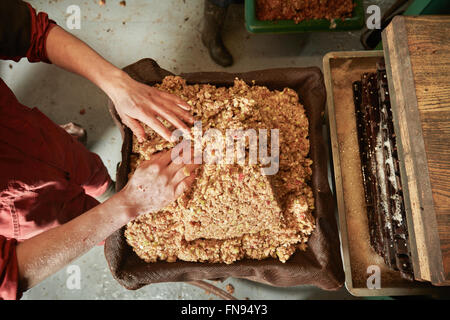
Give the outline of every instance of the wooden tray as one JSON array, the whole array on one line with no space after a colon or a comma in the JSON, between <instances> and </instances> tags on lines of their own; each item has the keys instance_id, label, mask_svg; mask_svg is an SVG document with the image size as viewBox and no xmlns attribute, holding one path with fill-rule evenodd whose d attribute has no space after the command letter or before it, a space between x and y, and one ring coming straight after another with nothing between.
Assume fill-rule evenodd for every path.
<instances>
[{"instance_id":1,"label":"wooden tray","mask_svg":"<svg viewBox=\"0 0 450 320\"><path fill-rule=\"evenodd\" d=\"M346 277L345 283L349 292L356 296L384 296L429 294L439 292L439 288L434 287L429 283L415 281L411 282L401 278L400 273L389 269L384 263L383 259L371 248L370 244L362 178L353 99L352 82L360 79L362 73L376 71L376 63L383 55L383 51L355 51L351 52L330 52L323 58L324 70L324 76L327 92L327 115L329 122L330 137L335 181L335 190L337 199L339 222L343 260ZM377 266L380 270L381 285L380 289L368 289L367 284L367 279L373 272L367 269L371 266Z\"/></svg>"}]
</instances>

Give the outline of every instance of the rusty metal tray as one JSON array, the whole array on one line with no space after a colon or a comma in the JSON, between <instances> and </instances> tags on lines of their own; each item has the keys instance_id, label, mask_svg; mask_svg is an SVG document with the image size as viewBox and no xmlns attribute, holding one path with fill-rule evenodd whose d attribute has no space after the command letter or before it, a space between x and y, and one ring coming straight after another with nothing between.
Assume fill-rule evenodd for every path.
<instances>
[{"instance_id":1,"label":"rusty metal tray","mask_svg":"<svg viewBox=\"0 0 450 320\"><path fill-rule=\"evenodd\" d=\"M363 72L372 72L376 70L376 63L383 55L383 51L354 51L350 52L331 52L323 57L324 77L327 93L327 103L326 116L328 120L334 175L334 188L337 200L341 246L345 275L345 284L349 292L356 296L381 296L418 295L440 293L444 290L448 293L448 288L442 288L434 287L428 283L416 281L411 282L401 278L400 273L389 269L384 263L383 259L371 248L370 244L366 210L364 204L364 195L354 109L352 86L352 82L358 80ZM375 269L380 271L380 289L369 289L367 283Z\"/></svg>"}]
</instances>

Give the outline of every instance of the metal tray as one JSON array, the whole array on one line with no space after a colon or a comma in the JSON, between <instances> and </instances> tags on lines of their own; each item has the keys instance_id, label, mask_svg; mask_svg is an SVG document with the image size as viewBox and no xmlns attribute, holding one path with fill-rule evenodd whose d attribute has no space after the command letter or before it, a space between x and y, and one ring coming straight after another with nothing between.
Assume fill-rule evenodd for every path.
<instances>
[{"instance_id":1,"label":"metal tray","mask_svg":"<svg viewBox=\"0 0 450 320\"><path fill-rule=\"evenodd\" d=\"M366 211L364 205L364 193L361 172L361 167L357 137L356 124L353 101L352 82L360 79L361 74L365 72L372 72L376 70L376 63L383 55L383 51L354 51L352 52L329 52L323 59L324 77L327 93L327 105L326 116L328 120L334 172L334 188L337 200L341 246L345 275L345 284L349 292L356 296L386 296L431 294L449 292L449 288L435 287L428 283L415 281L411 282L401 278L399 272L391 270L385 265L383 260L370 246ZM381 285L379 289L368 289L367 280L373 271L367 269L371 266L379 266Z\"/></svg>"},{"instance_id":2,"label":"metal tray","mask_svg":"<svg viewBox=\"0 0 450 320\"><path fill-rule=\"evenodd\" d=\"M335 20L336 24L336 28L330 28L331 22L326 19L316 19L303 21L297 24L292 20L261 21L256 18L256 0L245 0L245 22L247 30L252 33L291 33L317 31L337 31L361 29L364 25L364 10L362 0L355 0L356 5L352 13L352 17L344 19L345 20L339 19Z\"/></svg>"}]
</instances>

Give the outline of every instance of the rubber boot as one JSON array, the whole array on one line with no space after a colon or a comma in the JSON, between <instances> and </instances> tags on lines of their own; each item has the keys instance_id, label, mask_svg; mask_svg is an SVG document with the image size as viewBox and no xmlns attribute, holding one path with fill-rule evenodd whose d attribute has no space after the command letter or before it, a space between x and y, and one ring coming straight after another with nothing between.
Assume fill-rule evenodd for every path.
<instances>
[{"instance_id":1,"label":"rubber boot","mask_svg":"<svg viewBox=\"0 0 450 320\"><path fill-rule=\"evenodd\" d=\"M211 58L218 64L224 67L231 66L233 63L233 59L230 53L224 45L222 39L221 33L226 17L227 7L223 8L213 4L209 1L205 0L204 21L204 25L202 35L202 41L205 46L208 50Z\"/></svg>"}]
</instances>

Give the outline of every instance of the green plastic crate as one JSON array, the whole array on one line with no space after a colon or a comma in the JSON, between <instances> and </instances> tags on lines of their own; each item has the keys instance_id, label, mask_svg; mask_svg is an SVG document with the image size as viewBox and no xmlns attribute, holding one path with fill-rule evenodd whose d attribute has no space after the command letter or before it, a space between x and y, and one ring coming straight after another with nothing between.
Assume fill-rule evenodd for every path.
<instances>
[{"instance_id":1,"label":"green plastic crate","mask_svg":"<svg viewBox=\"0 0 450 320\"><path fill-rule=\"evenodd\" d=\"M341 19L336 19L336 28L330 29L331 21L324 19L316 19L303 21L297 24L292 20L262 21L257 19L256 14L256 0L245 0L245 22L247 30L252 33L291 33L317 31L337 31L361 29L364 25L364 10L362 0L355 0L356 5L353 11L351 18Z\"/></svg>"}]
</instances>

